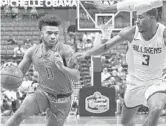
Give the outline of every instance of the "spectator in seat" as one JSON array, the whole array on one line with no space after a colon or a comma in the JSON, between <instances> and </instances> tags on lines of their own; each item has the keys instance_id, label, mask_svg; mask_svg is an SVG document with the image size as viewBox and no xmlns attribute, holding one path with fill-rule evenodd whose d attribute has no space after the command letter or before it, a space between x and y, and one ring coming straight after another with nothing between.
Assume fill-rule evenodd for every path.
<instances>
[{"instance_id":1,"label":"spectator in seat","mask_svg":"<svg viewBox=\"0 0 166 126\"><path fill-rule=\"evenodd\" d=\"M84 33L83 36L83 42L84 40L86 50L88 50L92 48L93 46L94 39L95 37L94 38L93 34L88 33Z\"/></svg>"},{"instance_id":2,"label":"spectator in seat","mask_svg":"<svg viewBox=\"0 0 166 126\"><path fill-rule=\"evenodd\" d=\"M13 97L12 102L12 106L11 104L12 108L13 113L15 113L15 112L20 106L20 96L19 92L16 92L16 98L14 99Z\"/></svg>"},{"instance_id":3,"label":"spectator in seat","mask_svg":"<svg viewBox=\"0 0 166 126\"><path fill-rule=\"evenodd\" d=\"M30 17L33 19L37 19L38 17L38 13L36 8L34 7L33 6L30 12Z\"/></svg>"},{"instance_id":4,"label":"spectator in seat","mask_svg":"<svg viewBox=\"0 0 166 126\"><path fill-rule=\"evenodd\" d=\"M16 40L14 39L12 34L10 34L8 40L7 38L7 43L11 45L15 45L16 44Z\"/></svg>"},{"instance_id":5,"label":"spectator in seat","mask_svg":"<svg viewBox=\"0 0 166 126\"><path fill-rule=\"evenodd\" d=\"M77 40L77 47L78 51L85 51L85 44L81 38L78 42Z\"/></svg>"},{"instance_id":6,"label":"spectator in seat","mask_svg":"<svg viewBox=\"0 0 166 126\"><path fill-rule=\"evenodd\" d=\"M101 81L103 86L105 86L109 85L109 82L111 75L108 71L109 70L105 67L103 70L103 72L101 74Z\"/></svg>"},{"instance_id":7,"label":"spectator in seat","mask_svg":"<svg viewBox=\"0 0 166 126\"><path fill-rule=\"evenodd\" d=\"M18 7L14 6L13 8L12 6L11 13L12 13L11 17L12 19L17 18L19 14L19 10Z\"/></svg>"},{"instance_id":8,"label":"spectator in seat","mask_svg":"<svg viewBox=\"0 0 166 126\"><path fill-rule=\"evenodd\" d=\"M22 42L24 43L23 48L26 50L32 46L33 46L31 40L28 38L27 38Z\"/></svg>"},{"instance_id":9,"label":"spectator in seat","mask_svg":"<svg viewBox=\"0 0 166 126\"><path fill-rule=\"evenodd\" d=\"M7 17L11 17L11 12L12 14L11 10L11 7L10 6L6 4L4 7L4 16Z\"/></svg>"},{"instance_id":10,"label":"spectator in seat","mask_svg":"<svg viewBox=\"0 0 166 126\"><path fill-rule=\"evenodd\" d=\"M74 25L70 25L67 30L67 33L69 37L69 41L68 39L67 44L69 44L74 50L76 53L78 51L77 47L76 38L76 26Z\"/></svg>"},{"instance_id":11,"label":"spectator in seat","mask_svg":"<svg viewBox=\"0 0 166 126\"><path fill-rule=\"evenodd\" d=\"M4 99L3 98L3 102L1 108L1 115L4 116L10 116L12 112L10 102Z\"/></svg>"},{"instance_id":12,"label":"spectator in seat","mask_svg":"<svg viewBox=\"0 0 166 126\"><path fill-rule=\"evenodd\" d=\"M22 56L25 52L26 51L23 47L22 45L24 44L21 42L17 42L17 45L14 49L14 53L13 57L16 58L18 56Z\"/></svg>"},{"instance_id":13,"label":"spectator in seat","mask_svg":"<svg viewBox=\"0 0 166 126\"><path fill-rule=\"evenodd\" d=\"M15 96L15 92L14 91L4 90L2 94L2 99L1 112L2 112L1 115L4 116L10 116L12 113L12 100Z\"/></svg>"},{"instance_id":14,"label":"spectator in seat","mask_svg":"<svg viewBox=\"0 0 166 126\"><path fill-rule=\"evenodd\" d=\"M85 46L86 50L91 49L93 46L93 42L92 38L88 38L86 41L86 42Z\"/></svg>"},{"instance_id":15,"label":"spectator in seat","mask_svg":"<svg viewBox=\"0 0 166 126\"><path fill-rule=\"evenodd\" d=\"M22 16L23 19L28 19L29 18L28 7L25 6L24 9Z\"/></svg>"}]
</instances>

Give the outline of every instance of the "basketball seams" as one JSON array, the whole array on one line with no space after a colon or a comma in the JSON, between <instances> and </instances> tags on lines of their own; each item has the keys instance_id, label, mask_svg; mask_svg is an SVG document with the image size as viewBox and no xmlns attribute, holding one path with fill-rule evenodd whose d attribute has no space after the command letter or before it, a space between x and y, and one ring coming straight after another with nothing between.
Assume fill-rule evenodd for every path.
<instances>
[{"instance_id":1,"label":"basketball seams","mask_svg":"<svg viewBox=\"0 0 166 126\"><path fill-rule=\"evenodd\" d=\"M21 70L16 66L9 66L10 69L15 69L20 72L18 73L22 75L20 76L23 76L23 74Z\"/></svg>"},{"instance_id":2,"label":"basketball seams","mask_svg":"<svg viewBox=\"0 0 166 126\"><path fill-rule=\"evenodd\" d=\"M4 74L1 74L1 76L4 75L9 75L13 77L19 78L23 78L23 76L19 77L12 74L7 73L9 74L6 73L7 74L2 73Z\"/></svg>"},{"instance_id":3,"label":"basketball seams","mask_svg":"<svg viewBox=\"0 0 166 126\"><path fill-rule=\"evenodd\" d=\"M2 84L7 85L11 85L12 87L12 84L14 88L17 84L17 86L21 85L19 84L23 82L21 81L15 85L13 85L13 83L6 84L2 82L0 82L1 84L2 86Z\"/></svg>"},{"instance_id":4,"label":"basketball seams","mask_svg":"<svg viewBox=\"0 0 166 126\"><path fill-rule=\"evenodd\" d=\"M17 82L16 80L12 83L9 84L8 82L8 85L15 83L19 83L20 84L23 80L23 78L18 77L14 76L10 76L8 77L12 79L9 80L13 79L17 79ZM2 78L3 75L10 75L8 74L2 74L1 77L1 81L0 82L4 84L6 83L2 82L3 79ZM18 79L19 79L19 80L18 81Z\"/></svg>"}]
</instances>

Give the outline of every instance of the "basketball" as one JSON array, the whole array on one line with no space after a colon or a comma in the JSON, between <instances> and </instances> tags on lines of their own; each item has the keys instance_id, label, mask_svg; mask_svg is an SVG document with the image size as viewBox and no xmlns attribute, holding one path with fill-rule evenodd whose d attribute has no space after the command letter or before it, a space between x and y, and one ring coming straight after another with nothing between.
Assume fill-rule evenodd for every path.
<instances>
[{"instance_id":1,"label":"basketball","mask_svg":"<svg viewBox=\"0 0 166 126\"><path fill-rule=\"evenodd\" d=\"M9 66L2 66L0 71L1 77L1 84L2 88L9 90L14 90L18 88L22 83L23 78L23 74L22 71L16 66L13 65Z\"/></svg>"}]
</instances>

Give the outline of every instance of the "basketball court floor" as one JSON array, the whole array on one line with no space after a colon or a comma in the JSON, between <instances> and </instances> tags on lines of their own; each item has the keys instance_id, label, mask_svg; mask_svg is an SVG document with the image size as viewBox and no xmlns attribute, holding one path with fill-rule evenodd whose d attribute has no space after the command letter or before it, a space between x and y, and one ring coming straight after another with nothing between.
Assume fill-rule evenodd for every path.
<instances>
[{"instance_id":1,"label":"basketball court floor","mask_svg":"<svg viewBox=\"0 0 166 126\"><path fill-rule=\"evenodd\" d=\"M120 122L120 116L112 117L81 117L77 118L74 116L69 116L66 121L64 126L123 126L119 124ZM20 126L45 126L46 120L45 116L32 116L34 117L30 117L23 121ZM141 124L145 118L145 116L139 115L137 115L136 118L136 126L141 126ZM162 116L164 117L160 117L158 126L166 126L166 116ZM8 117L2 117L1 120L1 126L4 126L4 122L6 121Z\"/></svg>"}]
</instances>

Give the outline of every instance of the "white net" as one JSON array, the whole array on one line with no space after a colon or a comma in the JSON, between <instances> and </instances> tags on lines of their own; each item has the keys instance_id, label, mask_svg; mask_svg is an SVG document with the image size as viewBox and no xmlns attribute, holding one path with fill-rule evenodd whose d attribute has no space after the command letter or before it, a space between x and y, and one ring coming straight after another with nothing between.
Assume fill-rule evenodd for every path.
<instances>
[{"instance_id":1,"label":"white net","mask_svg":"<svg viewBox=\"0 0 166 126\"><path fill-rule=\"evenodd\" d=\"M111 37L112 32L113 28L114 28L112 24L103 24L98 26L102 33L102 39L110 39Z\"/></svg>"}]
</instances>

